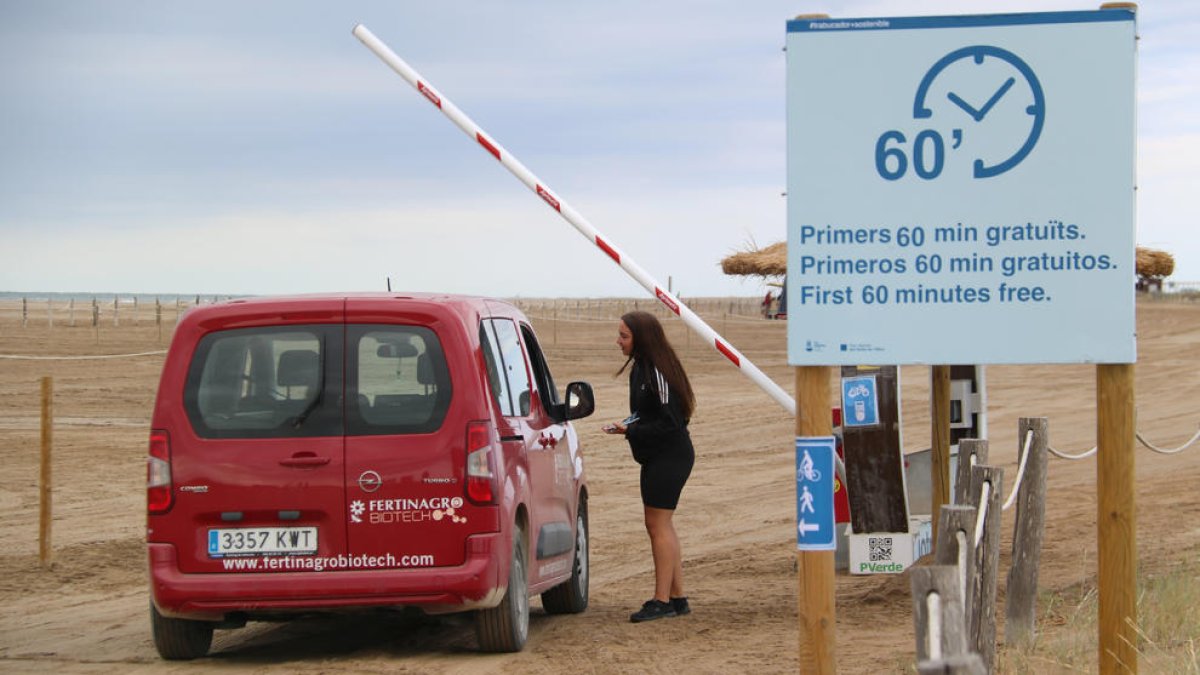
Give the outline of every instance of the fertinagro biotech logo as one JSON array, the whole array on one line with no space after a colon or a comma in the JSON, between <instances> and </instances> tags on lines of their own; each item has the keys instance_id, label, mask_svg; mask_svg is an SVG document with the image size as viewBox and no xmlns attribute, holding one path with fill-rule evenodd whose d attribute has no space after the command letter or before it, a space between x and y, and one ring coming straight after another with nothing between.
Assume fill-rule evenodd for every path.
<instances>
[{"instance_id":1,"label":"fertinagro biotech logo","mask_svg":"<svg viewBox=\"0 0 1200 675\"><path fill-rule=\"evenodd\" d=\"M413 498L354 500L349 505L350 523L389 524L435 522L447 521L458 524L467 522L467 517L457 512L464 504L462 497L432 497L428 498Z\"/></svg>"}]
</instances>

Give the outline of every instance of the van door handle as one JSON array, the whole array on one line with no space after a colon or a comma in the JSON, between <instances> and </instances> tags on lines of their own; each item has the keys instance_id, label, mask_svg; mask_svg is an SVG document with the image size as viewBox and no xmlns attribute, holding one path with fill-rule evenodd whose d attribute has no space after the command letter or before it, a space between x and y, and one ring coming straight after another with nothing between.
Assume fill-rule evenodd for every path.
<instances>
[{"instance_id":1,"label":"van door handle","mask_svg":"<svg viewBox=\"0 0 1200 675\"><path fill-rule=\"evenodd\" d=\"M319 457L311 453L298 453L292 457L280 460L279 464L283 466L297 468L314 468L329 464L331 460L329 457Z\"/></svg>"}]
</instances>

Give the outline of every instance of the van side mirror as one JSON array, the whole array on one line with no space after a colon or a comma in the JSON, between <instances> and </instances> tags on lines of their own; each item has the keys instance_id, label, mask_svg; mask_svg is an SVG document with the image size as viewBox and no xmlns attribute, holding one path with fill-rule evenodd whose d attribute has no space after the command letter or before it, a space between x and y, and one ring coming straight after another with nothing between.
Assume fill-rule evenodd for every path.
<instances>
[{"instance_id":1,"label":"van side mirror","mask_svg":"<svg viewBox=\"0 0 1200 675\"><path fill-rule=\"evenodd\" d=\"M568 384L566 388L565 403L565 419L569 420L585 418L593 414L595 407L593 390L588 382L576 381Z\"/></svg>"}]
</instances>

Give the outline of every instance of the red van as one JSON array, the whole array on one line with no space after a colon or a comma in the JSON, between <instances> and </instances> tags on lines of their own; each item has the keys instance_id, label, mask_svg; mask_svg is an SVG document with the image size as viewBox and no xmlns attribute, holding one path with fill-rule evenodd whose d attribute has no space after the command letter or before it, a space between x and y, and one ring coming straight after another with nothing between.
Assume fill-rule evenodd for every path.
<instances>
[{"instance_id":1,"label":"red van","mask_svg":"<svg viewBox=\"0 0 1200 675\"><path fill-rule=\"evenodd\" d=\"M540 594L547 613L581 613L588 604L587 488L580 443L570 421L593 413L593 392L586 382L571 382L561 399L529 320L513 305L493 299L443 295L368 294L236 300L190 310L178 324L164 364L149 441L147 542L151 588L152 631L157 650L164 659L192 659L208 653L214 628L237 628L251 621L333 609L416 606L430 613L473 611L480 648L487 651L519 651L527 639L530 594Z\"/></svg>"}]
</instances>

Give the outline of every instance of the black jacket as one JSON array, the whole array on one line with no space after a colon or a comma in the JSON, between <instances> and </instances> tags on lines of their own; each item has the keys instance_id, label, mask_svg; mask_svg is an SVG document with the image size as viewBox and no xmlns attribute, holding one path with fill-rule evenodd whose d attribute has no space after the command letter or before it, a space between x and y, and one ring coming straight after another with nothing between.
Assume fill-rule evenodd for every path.
<instances>
[{"instance_id":1,"label":"black jacket","mask_svg":"<svg viewBox=\"0 0 1200 675\"><path fill-rule=\"evenodd\" d=\"M626 425L625 437L629 443L634 459L640 464L647 464L662 456L683 452L693 452L681 399L672 392L666 380L651 363L635 359L630 372L630 412L637 415L637 420Z\"/></svg>"}]
</instances>

